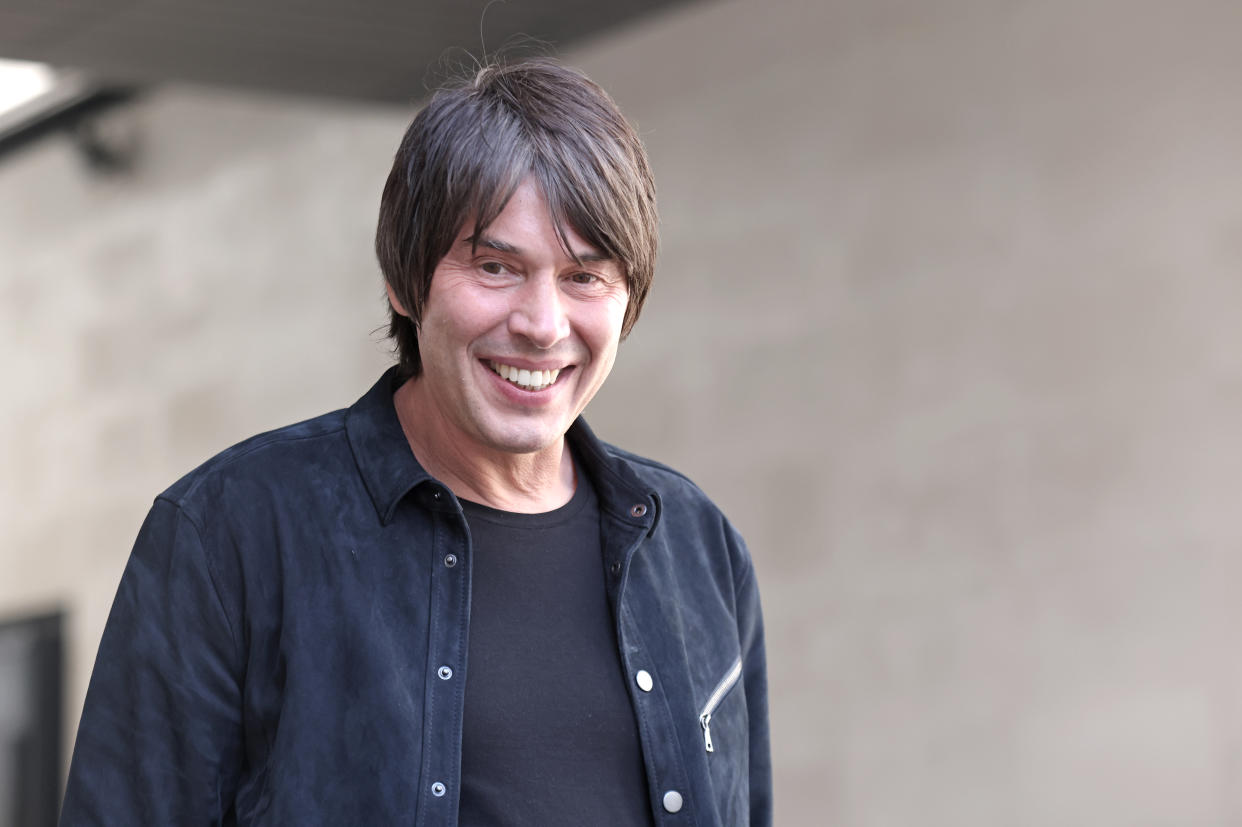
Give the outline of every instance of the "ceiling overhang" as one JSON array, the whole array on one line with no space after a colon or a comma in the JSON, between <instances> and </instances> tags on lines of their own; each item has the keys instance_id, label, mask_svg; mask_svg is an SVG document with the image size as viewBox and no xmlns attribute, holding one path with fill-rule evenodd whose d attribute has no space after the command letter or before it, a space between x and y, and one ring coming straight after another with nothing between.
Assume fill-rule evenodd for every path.
<instances>
[{"instance_id":1,"label":"ceiling overhang","mask_svg":"<svg viewBox=\"0 0 1242 827\"><path fill-rule=\"evenodd\" d=\"M106 86L141 86L172 81L239 87L256 90L406 104L422 99L451 66L469 66L478 55L494 53L511 42L543 42L552 53L653 12L677 4L677 0L613 0L594 4L565 0L365 0L347 3L324 0L136 0L0 0L0 57L35 61L84 73Z\"/></svg>"}]
</instances>

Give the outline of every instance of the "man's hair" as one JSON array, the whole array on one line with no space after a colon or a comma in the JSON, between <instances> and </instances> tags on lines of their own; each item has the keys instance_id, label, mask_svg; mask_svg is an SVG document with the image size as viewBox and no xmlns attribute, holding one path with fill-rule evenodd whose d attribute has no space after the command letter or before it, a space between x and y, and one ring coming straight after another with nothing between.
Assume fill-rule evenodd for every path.
<instances>
[{"instance_id":1,"label":"man's hair","mask_svg":"<svg viewBox=\"0 0 1242 827\"><path fill-rule=\"evenodd\" d=\"M564 249L572 256L566 233L570 228L585 241L624 267L629 294L621 335L627 335L637 319L653 278L657 244L657 219L653 178L642 142L605 91L581 73L542 57L506 65L493 64L436 92L405 133L382 194L376 238L376 253L383 276L412 318L402 316L390 305L389 336L395 340L402 378L418 376L421 370L417 331L435 268L469 220L476 238L496 219L522 181L532 176L546 200Z\"/></svg>"}]
</instances>

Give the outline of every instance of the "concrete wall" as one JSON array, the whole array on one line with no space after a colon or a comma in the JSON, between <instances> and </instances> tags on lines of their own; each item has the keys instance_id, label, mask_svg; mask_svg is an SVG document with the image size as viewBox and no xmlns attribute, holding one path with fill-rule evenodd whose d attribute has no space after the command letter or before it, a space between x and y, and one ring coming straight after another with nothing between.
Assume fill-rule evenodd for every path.
<instances>
[{"instance_id":1,"label":"concrete wall","mask_svg":"<svg viewBox=\"0 0 1242 827\"><path fill-rule=\"evenodd\" d=\"M1242 483L1242 276L1242 100L1237 93L1242 6L1217 2L973 2L741 0L692 6L569 54L609 89L645 133L661 187L664 251L652 301L590 416L606 437L684 468L721 502L751 542L765 592L770 652L779 825L1234 825L1242 821L1242 661L1231 633L1241 622L1242 524L1232 508ZM246 434L352 401L385 361L379 288L368 245L380 183L407 114L169 88L138 107L149 153L134 177L100 181L83 174L65 143L51 141L0 164L0 357L7 383L0 412L0 614L64 601L73 611L72 703L74 715L121 564L151 496L200 459Z\"/></svg>"}]
</instances>

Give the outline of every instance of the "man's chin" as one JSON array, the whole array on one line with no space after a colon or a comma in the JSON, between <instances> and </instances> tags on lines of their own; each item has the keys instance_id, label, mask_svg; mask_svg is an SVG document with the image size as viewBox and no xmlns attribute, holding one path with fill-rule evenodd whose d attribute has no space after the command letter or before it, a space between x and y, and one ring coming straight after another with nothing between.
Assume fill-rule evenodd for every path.
<instances>
[{"instance_id":1,"label":"man's chin","mask_svg":"<svg viewBox=\"0 0 1242 827\"><path fill-rule=\"evenodd\" d=\"M489 429L484 434L486 443L494 450L515 455L525 455L534 454L560 445L568 425L563 430L554 426L536 427L500 427Z\"/></svg>"}]
</instances>

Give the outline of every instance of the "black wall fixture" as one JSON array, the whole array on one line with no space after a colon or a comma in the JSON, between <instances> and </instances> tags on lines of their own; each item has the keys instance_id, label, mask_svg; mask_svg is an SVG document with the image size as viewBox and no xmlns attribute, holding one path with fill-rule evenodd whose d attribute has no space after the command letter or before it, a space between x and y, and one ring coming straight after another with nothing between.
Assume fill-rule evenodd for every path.
<instances>
[{"instance_id":1,"label":"black wall fixture","mask_svg":"<svg viewBox=\"0 0 1242 827\"><path fill-rule=\"evenodd\" d=\"M97 118L109 109L132 100L139 94L133 87L92 87L74 88L64 92L56 90L27 106L22 117L0 120L0 157L51 134L63 132L71 136L88 165L95 169L109 171L126 168L132 160L122 152L106 145L100 140L94 127Z\"/></svg>"}]
</instances>

